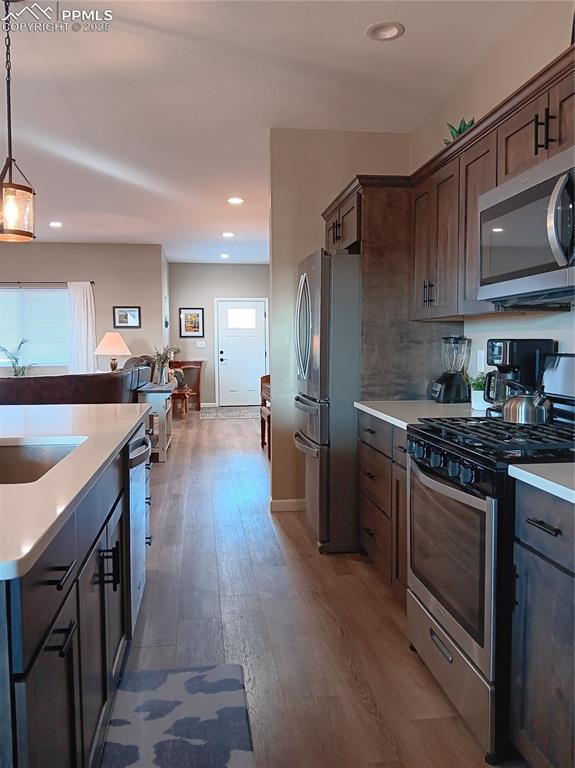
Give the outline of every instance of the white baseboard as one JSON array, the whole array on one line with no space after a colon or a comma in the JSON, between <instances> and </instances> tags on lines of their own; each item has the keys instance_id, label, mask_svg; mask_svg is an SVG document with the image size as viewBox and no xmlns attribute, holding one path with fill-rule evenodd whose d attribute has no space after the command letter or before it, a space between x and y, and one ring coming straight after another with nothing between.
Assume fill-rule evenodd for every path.
<instances>
[{"instance_id":1,"label":"white baseboard","mask_svg":"<svg viewBox=\"0 0 575 768\"><path fill-rule=\"evenodd\" d=\"M201 405L201 407L217 407L217 403L213 402L202 402Z\"/></svg>"},{"instance_id":2,"label":"white baseboard","mask_svg":"<svg viewBox=\"0 0 575 768\"><path fill-rule=\"evenodd\" d=\"M279 512L284 512L305 511L305 499L276 499L270 498L270 510L272 513Z\"/></svg>"}]
</instances>

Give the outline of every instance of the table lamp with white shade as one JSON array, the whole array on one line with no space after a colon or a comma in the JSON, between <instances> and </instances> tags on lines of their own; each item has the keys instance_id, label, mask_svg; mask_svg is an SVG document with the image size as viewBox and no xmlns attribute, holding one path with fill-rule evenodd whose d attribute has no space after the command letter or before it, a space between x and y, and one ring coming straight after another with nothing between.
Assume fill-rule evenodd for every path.
<instances>
[{"instance_id":1,"label":"table lamp with white shade","mask_svg":"<svg viewBox=\"0 0 575 768\"><path fill-rule=\"evenodd\" d=\"M95 349L94 354L99 355L110 356L110 369L114 372L117 368L117 356L130 356L131 353L120 333L116 332L106 332Z\"/></svg>"}]
</instances>

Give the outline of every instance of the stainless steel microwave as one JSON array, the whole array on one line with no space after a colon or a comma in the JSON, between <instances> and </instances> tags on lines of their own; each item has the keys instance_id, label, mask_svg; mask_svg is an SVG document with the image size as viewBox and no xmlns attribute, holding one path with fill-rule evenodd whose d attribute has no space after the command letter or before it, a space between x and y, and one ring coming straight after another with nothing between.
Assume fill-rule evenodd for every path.
<instances>
[{"instance_id":1,"label":"stainless steel microwave","mask_svg":"<svg viewBox=\"0 0 575 768\"><path fill-rule=\"evenodd\" d=\"M477 298L510 307L523 305L568 304L574 300L575 273L574 260L574 175L575 153L572 148L558 154L526 173L518 176L479 197L480 237L480 281Z\"/></svg>"}]
</instances>

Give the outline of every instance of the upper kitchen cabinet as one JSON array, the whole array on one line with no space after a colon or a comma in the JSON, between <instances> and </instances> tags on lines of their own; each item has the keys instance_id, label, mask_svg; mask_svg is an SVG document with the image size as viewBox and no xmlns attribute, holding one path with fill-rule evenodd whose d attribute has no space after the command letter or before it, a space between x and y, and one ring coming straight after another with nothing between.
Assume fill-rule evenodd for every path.
<instances>
[{"instance_id":1,"label":"upper kitchen cabinet","mask_svg":"<svg viewBox=\"0 0 575 768\"><path fill-rule=\"evenodd\" d=\"M479 314L495 311L493 303L477 300L480 275L480 243L478 201L479 196L496 186L497 172L497 138L495 130L491 132L463 152L460 157L459 212L459 314Z\"/></svg>"},{"instance_id":2,"label":"upper kitchen cabinet","mask_svg":"<svg viewBox=\"0 0 575 768\"><path fill-rule=\"evenodd\" d=\"M449 317L457 314L458 268L459 254L458 249L459 227L458 221L459 207L459 158L455 158L440 169L414 191L413 218L413 286L412 319L427 319Z\"/></svg>"},{"instance_id":3,"label":"upper kitchen cabinet","mask_svg":"<svg viewBox=\"0 0 575 768\"><path fill-rule=\"evenodd\" d=\"M360 212L360 194L357 190L350 195L334 209L328 209L329 213L324 214L325 222L325 246L328 251L343 249L359 253L361 237Z\"/></svg>"},{"instance_id":4,"label":"upper kitchen cabinet","mask_svg":"<svg viewBox=\"0 0 575 768\"><path fill-rule=\"evenodd\" d=\"M546 160L549 156L549 142L548 137L550 128L549 99L548 93L545 92L503 122L497 129L498 155L498 183L500 184Z\"/></svg>"},{"instance_id":5,"label":"upper kitchen cabinet","mask_svg":"<svg viewBox=\"0 0 575 768\"><path fill-rule=\"evenodd\" d=\"M551 123L549 152L550 156L562 151L575 144L575 76L570 74L559 81L549 92L549 106Z\"/></svg>"}]
</instances>

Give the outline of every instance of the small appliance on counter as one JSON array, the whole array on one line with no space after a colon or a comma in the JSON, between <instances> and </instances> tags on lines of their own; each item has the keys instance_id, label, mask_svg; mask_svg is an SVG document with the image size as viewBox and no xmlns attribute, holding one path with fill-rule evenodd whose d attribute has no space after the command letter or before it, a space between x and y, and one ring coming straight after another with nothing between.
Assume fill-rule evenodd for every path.
<instances>
[{"instance_id":1,"label":"small appliance on counter","mask_svg":"<svg viewBox=\"0 0 575 768\"><path fill-rule=\"evenodd\" d=\"M487 365L495 366L498 370L488 372L486 376L484 398L487 402L493 404L487 415L499 415L506 400L523 390L535 391L541 378L543 355L551 354L557 351L557 342L552 339L489 339L487 343Z\"/></svg>"},{"instance_id":2,"label":"small appliance on counter","mask_svg":"<svg viewBox=\"0 0 575 768\"><path fill-rule=\"evenodd\" d=\"M441 351L442 364L445 369L439 378L431 386L431 398L440 403L463 403L470 402L470 388L466 378L466 372L469 361L471 345L471 340L464 336L443 336Z\"/></svg>"}]
</instances>

